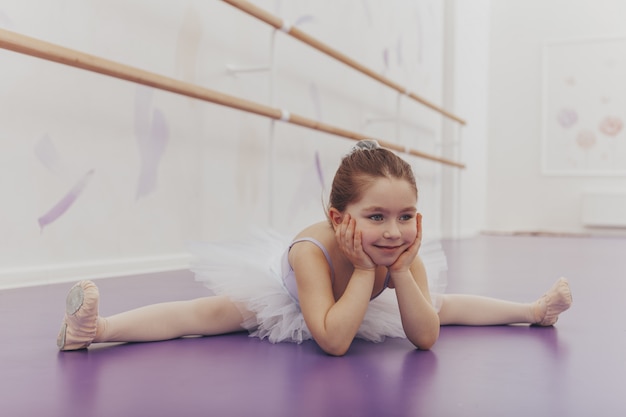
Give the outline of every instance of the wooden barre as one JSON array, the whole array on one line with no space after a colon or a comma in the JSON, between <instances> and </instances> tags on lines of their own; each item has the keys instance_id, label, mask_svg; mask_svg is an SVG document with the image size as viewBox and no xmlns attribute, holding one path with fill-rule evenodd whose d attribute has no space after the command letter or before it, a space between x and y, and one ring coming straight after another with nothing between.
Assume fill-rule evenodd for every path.
<instances>
[{"instance_id":1,"label":"wooden barre","mask_svg":"<svg viewBox=\"0 0 626 417\"><path fill-rule=\"evenodd\" d=\"M323 123L294 114L290 114L279 108L274 108L164 76L84 53L13 32L0 28L0 48L89 71L147 86L185 96L241 110L274 119L280 120L354 140L375 139L383 146L401 152L460 168L466 168L463 164L450 160L403 147L399 145L374 138Z\"/></svg>"},{"instance_id":2,"label":"wooden barre","mask_svg":"<svg viewBox=\"0 0 626 417\"><path fill-rule=\"evenodd\" d=\"M406 88L391 80L375 72L351 58L316 39L307 34L296 27L286 27L284 21L280 18L272 14L245 0L223 0L223 1L280 30L307 44L321 52L332 57L358 71L403 94L450 119L454 120L462 125L466 125L466 121L410 91Z\"/></svg>"}]
</instances>

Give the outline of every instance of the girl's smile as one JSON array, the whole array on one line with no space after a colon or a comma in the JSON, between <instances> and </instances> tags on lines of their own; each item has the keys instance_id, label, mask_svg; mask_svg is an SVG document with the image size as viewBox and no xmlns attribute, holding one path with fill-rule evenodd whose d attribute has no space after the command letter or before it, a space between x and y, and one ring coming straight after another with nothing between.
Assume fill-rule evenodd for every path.
<instances>
[{"instance_id":1,"label":"girl's smile","mask_svg":"<svg viewBox=\"0 0 626 417\"><path fill-rule=\"evenodd\" d=\"M379 265L388 266L394 263L395 261L410 244L405 244L398 246L385 246L373 245L369 248L364 248L366 253L370 256L375 263Z\"/></svg>"}]
</instances>

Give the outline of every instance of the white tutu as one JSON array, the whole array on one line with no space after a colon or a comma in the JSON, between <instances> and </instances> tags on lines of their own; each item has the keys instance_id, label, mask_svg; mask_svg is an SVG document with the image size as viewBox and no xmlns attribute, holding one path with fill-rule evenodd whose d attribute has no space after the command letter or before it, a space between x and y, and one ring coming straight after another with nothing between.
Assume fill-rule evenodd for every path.
<instances>
[{"instance_id":1,"label":"white tutu","mask_svg":"<svg viewBox=\"0 0 626 417\"><path fill-rule=\"evenodd\" d=\"M192 244L190 249L193 256L192 269L197 280L201 282L217 295L225 295L231 298L239 307L244 316L243 326L253 337L266 338L273 343L286 341L299 343L312 337L298 305L290 296L282 284L281 266L282 258L292 239L269 230L253 232L243 240L232 242L208 242ZM396 297L393 289L387 289L370 303L367 311L356 337L375 342L381 342L387 337L406 337L402 327ZM445 273L447 268L445 256L438 242L423 242L419 253L425 265L429 279L429 287L435 308L440 308L439 295L445 291L446 284Z\"/></svg>"}]
</instances>

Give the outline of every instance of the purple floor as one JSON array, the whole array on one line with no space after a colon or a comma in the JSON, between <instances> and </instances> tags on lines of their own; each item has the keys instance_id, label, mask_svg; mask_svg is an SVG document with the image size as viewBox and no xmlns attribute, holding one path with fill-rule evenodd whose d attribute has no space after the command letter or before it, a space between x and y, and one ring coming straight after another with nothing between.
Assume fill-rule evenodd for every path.
<instances>
[{"instance_id":1,"label":"purple floor","mask_svg":"<svg viewBox=\"0 0 626 417\"><path fill-rule=\"evenodd\" d=\"M483 236L465 241L443 242L450 263L449 292L475 293L521 301L533 300L562 275L569 277L574 296L574 305L552 329L523 326L480 327L445 327L432 351L415 351L406 340L392 339L378 345L356 340L345 358L326 357L314 343L273 345L241 334L206 338L190 338L157 343L98 346L85 351L58 353L55 342L69 284L0 291L0 416L120 416L271 416L275 417L334 416L467 416L626 416L626 301L626 239L506 236ZM102 314L106 315L149 303L200 296L206 293L188 271L99 280Z\"/></svg>"}]
</instances>

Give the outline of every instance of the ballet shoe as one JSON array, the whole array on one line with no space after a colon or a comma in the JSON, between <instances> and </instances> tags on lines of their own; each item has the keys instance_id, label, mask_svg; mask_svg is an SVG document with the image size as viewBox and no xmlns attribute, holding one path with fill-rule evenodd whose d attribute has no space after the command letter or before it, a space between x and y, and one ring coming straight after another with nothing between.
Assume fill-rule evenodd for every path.
<instances>
[{"instance_id":1,"label":"ballet shoe","mask_svg":"<svg viewBox=\"0 0 626 417\"><path fill-rule=\"evenodd\" d=\"M551 326L558 322L559 314L570 308L573 300L568 281L564 278L560 278L536 303L536 321L533 325L540 326Z\"/></svg>"},{"instance_id":2,"label":"ballet shoe","mask_svg":"<svg viewBox=\"0 0 626 417\"><path fill-rule=\"evenodd\" d=\"M96 335L97 328L98 314L99 292L97 286L91 281L84 281L77 282L69 291L66 300L66 308L65 315L57 340L57 345L59 350L63 351L85 349L92 343Z\"/></svg>"}]
</instances>

